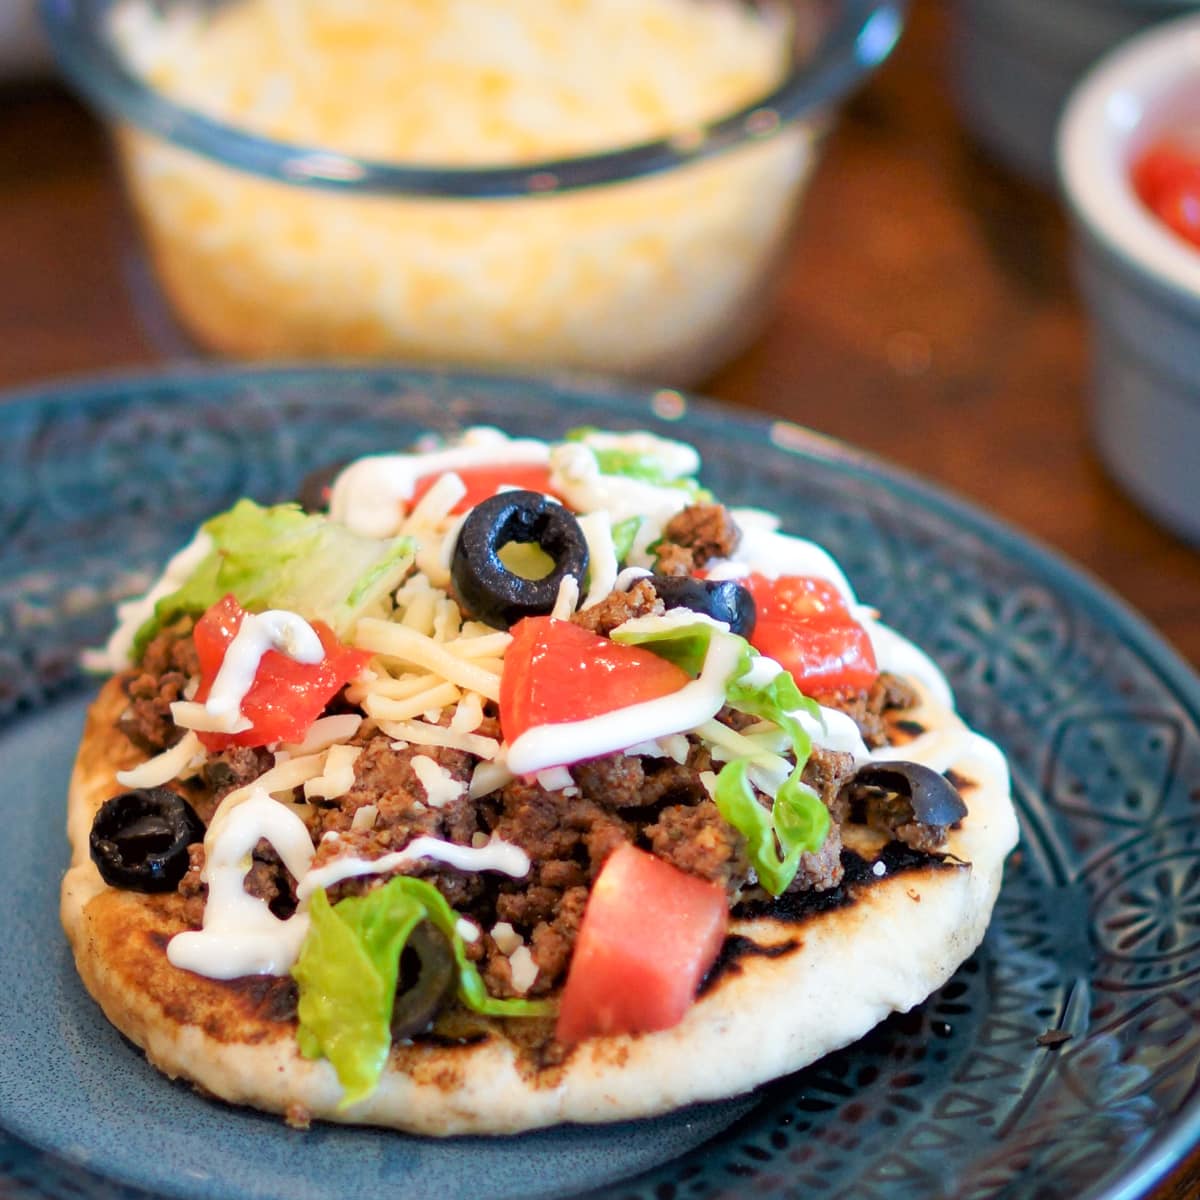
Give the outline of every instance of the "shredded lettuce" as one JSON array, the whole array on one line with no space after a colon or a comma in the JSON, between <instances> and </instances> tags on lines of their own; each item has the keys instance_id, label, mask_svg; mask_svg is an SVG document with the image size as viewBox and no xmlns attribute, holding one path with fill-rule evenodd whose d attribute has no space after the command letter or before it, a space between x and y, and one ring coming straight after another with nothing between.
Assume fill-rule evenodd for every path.
<instances>
[{"instance_id":1,"label":"shredded lettuce","mask_svg":"<svg viewBox=\"0 0 1200 1200\"><path fill-rule=\"evenodd\" d=\"M648 650L680 667L693 677L697 677L702 670L713 635L735 637L725 633L712 624L704 621L667 623L661 618L634 619L613 631L610 640L624 644L645 646ZM753 650L742 638L736 638L742 645L742 655L734 678L741 677L749 667Z\"/></svg>"},{"instance_id":2,"label":"shredded lettuce","mask_svg":"<svg viewBox=\"0 0 1200 1200\"><path fill-rule=\"evenodd\" d=\"M387 597L400 583L412 560L412 539L400 537L382 540L364 537L323 516L305 513L294 503L264 508L245 498L229 510L207 521L203 527L214 546L181 587L159 600L151 617L137 630L132 651L137 659L161 628L183 614L200 614L230 592L247 609L284 608L310 619L326 621L340 639L347 640L358 617L382 611Z\"/></svg>"},{"instance_id":3,"label":"shredded lettuce","mask_svg":"<svg viewBox=\"0 0 1200 1200\"><path fill-rule=\"evenodd\" d=\"M458 998L479 1014L506 1016L544 1016L553 1012L549 1002L491 998L477 968L469 960L457 927L458 915L433 885L410 876L396 876L377 890L330 905L324 889L314 892L309 905L310 927L292 974L298 985L299 1046L304 1057L329 1059L345 1092L338 1106L344 1109L372 1094L385 1067L391 1044L390 1024L401 954L412 931L421 920L429 920L448 941L458 968Z\"/></svg>"},{"instance_id":4,"label":"shredded lettuce","mask_svg":"<svg viewBox=\"0 0 1200 1200\"><path fill-rule=\"evenodd\" d=\"M596 444L593 437L604 432L594 427L572 428L564 437L564 441L584 443L592 451L602 474L620 476L659 486L685 491L693 501L708 502L712 500L712 493L700 486L695 479L673 473L659 457L650 452Z\"/></svg>"},{"instance_id":5,"label":"shredded lettuce","mask_svg":"<svg viewBox=\"0 0 1200 1200\"><path fill-rule=\"evenodd\" d=\"M715 802L723 817L747 838L749 858L764 889L776 897L784 892L795 877L802 853L819 851L831 828L831 817L823 802L800 779L812 748L811 739L793 713L801 708L819 717L819 705L801 694L789 672L781 671L764 685L753 685L742 673L727 685L726 698L732 708L769 720L784 730L791 741L796 766L778 790L769 814L756 800L747 773L754 760L748 756L728 762L717 776Z\"/></svg>"},{"instance_id":6,"label":"shredded lettuce","mask_svg":"<svg viewBox=\"0 0 1200 1200\"><path fill-rule=\"evenodd\" d=\"M634 516L618 522L612 526L611 533L616 560L620 564L625 563L633 547L638 532L642 523L642 517Z\"/></svg>"},{"instance_id":7,"label":"shredded lettuce","mask_svg":"<svg viewBox=\"0 0 1200 1200\"><path fill-rule=\"evenodd\" d=\"M726 764L718 774L715 792L715 803L723 818L746 838L748 856L763 888L773 896L781 895L794 880L802 853L820 850L831 827L831 817L823 803L800 782L800 767L779 788L770 812L758 802L746 775L753 759L744 756Z\"/></svg>"},{"instance_id":8,"label":"shredded lettuce","mask_svg":"<svg viewBox=\"0 0 1200 1200\"><path fill-rule=\"evenodd\" d=\"M771 721L785 732L791 744L796 766L779 789L769 811L759 803L748 776L755 757L746 756L729 761L718 774L714 800L723 818L746 838L748 855L762 886L773 895L782 895L796 875L802 853L819 851L831 827L831 816L823 803L800 779L812 748L811 738L793 713L801 709L818 718L820 706L800 692L789 672L781 671L765 684L753 683L749 674L756 651L743 638L736 638L742 645L742 661L725 688L726 702L736 710ZM700 673L713 637L736 637L703 621L655 626L649 619L641 630L636 621L613 632L613 640L643 646L695 676Z\"/></svg>"}]
</instances>

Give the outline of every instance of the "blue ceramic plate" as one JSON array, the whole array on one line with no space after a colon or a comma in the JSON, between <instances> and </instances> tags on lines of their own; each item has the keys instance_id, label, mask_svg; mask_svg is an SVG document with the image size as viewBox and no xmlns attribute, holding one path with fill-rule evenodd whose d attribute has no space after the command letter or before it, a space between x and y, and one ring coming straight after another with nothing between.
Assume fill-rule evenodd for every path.
<instances>
[{"instance_id":1,"label":"blue ceramic plate","mask_svg":"<svg viewBox=\"0 0 1200 1200\"><path fill-rule=\"evenodd\" d=\"M388 369L211 372L102 382L16 398L0 406L0 913L0 1194L20 1198L235 1197L348 1200L593 1194L642 1200L746 1195L977 1200L992 1196L1113 1200L1137 1196L1179 1160L1200 1132L1196 1079L1200 1050L1200 727L1200 684L1143 625L1093 584L1011 531L901 474L790 425L753 422L671 392L641 393L574 381L531 381ZM406 445L418 433L484 421L543 436L580 424L650 428L694 441L705 455L705 480L725 499L771 507L837 554L859 591L945 665L967 719L999 740L1010 756L1024 835L982 950L919 1010L890 1019L857 1045L742 1099L621 1127L560 1129L506 1140L441 1141L327 1127L299 1134L273 1118L219 1107L160 1077L104 1020L76 980L57 922L57 884L67 858L61 819L70 760L92 685L74 667L78 650L105 637L113 601L141 584L202 518L245 493L264 501L288 497L309 469L355 454ZM1054 1050L1037 1045L1047 1029L1071 1035Z\"/></svg>"}]
</instances>

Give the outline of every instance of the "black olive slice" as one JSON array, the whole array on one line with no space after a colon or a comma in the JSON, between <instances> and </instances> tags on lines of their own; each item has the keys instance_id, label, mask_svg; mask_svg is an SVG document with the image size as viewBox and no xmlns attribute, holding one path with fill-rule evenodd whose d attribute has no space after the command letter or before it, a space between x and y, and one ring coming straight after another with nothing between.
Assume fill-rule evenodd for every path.
<instances>
[{"instance_id":1,"label":"black olive slice","mask_svg":"<svg viewBox=\"0 0 1200 1200\"><path fill-rule=\"evenodd\" d=\"M923 765L906 761L875 762L859 767L854 777L854 784L882 789L908 800L912 808L914 820L922 825L948 827L963 819L968 813L967 807L956 788L940 773Z\"/></svg>"},{"instance_id":2,"label":"black olive slice","mask_svg":"<svg viewBox=\"0 0 1200 1200\"><path fill-rule=\"evenodd\" d=\"M204 840L205 826L189 803L167 787L134 790L111 797L99 809L94 819L89 839L91 856L105 882L115 887L148 893L172 891L177 887L188 867L188 846Z\"/></svg>"},{"instance_id":3,"label":"black olive slice","mask_svg":"<svg viewBox=\"0 0 1200 1200\"><path fill-rule=\"evenodd\" d=\"M648 580L667 608L684 607L728 624L732 633L748 638L752 634L756 621L756 606L751 592L735 580L720 581L700 579L688 576L668 576L655 574Z\"/></svg>"},{"instance_id":4,"label":"black olive slice","mask_svg":"<svg viewBox=\"0 0 1200 1200\"><path fill-rule=\"evenodd\" d=\"M421 921L414 928L401 955L396 995L391 1018L391 1030L394 1040L410 1037L427 1029L443 1002L454 990L457 973L454 955L444 935L428 921Z\"/></svg>"},{"instance_id":5,"label":"black olive slice","mask_svg":"<svg viewBox=\"0 0 1200 1200\"><path fill-rule=\"evenodd\" d=\"M322 513L328 511L334 482L351 460L340 460L313 470L303 478L297 490L296 500L305 511L311 513Z\"/></svg>"},{"instance_id":6,"label":"black olive slice","mask_svg":"<svg viewBox=\"0 0 1200 1200\"><path fill-rule=\"evenodd\" d=\"M518 490L499 493L475 506L464 521L452 556L451 575L457 598L469 615L497 628L508 628L524 617L547 614L553 609L563 577L573 575L581 585L588 565L588 545L577 520L563 505L536 491ZM500 560L501 551L513 544L536 545L553 561L553 568L544 576L533 580L517 573Z\"/></svg>"}]
</instances>

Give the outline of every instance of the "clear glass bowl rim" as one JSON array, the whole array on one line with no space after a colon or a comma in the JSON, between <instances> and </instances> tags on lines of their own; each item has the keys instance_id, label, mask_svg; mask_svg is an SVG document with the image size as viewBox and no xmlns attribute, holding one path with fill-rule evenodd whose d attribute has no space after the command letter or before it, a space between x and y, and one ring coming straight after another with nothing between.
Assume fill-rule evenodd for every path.
<instances>
[{"instance_id":1,"label":"clear glass bowl rim","mask_svg":"<svg viewBox=\"0 0 1200 1200\"><path fill-rule=\"evenodd\" d=\"M359 158L325 147L285 143L251 134L168 100L128 71L102 32L100 18L112 0L38 0L42 21L60 66L74 87L108 118L126 122L223 165L287 183L357 193L457 198L509 197L586 188L663 172L774 135L799 118L815 115L830 107L887 57L900 34L909 0L839 0L834 18L808 59L794 67L780 86L738 110L688 132L686 137L665 138L572 158L478 168L418 166Z\"/></svg>"}]
</instances>

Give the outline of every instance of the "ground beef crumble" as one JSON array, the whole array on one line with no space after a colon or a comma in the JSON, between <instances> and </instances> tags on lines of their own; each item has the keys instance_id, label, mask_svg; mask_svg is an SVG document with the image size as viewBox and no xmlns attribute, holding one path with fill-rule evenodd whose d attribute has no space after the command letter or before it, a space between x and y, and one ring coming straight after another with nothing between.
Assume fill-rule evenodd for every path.
<instances>
[{"instance_id":1,"label":"ground beef crumble","mask_svg":"<svg viewBox=\"0 0 1200 1200\"><path fill-rule=\"evenodd\" d=\"M917 701L917 691L901 677L882 672L869 688L842 690L819 694L814 697L821 705L843 711L853 719L868 747L875 748L888 744L887 714L911 708Z\"/></svg>"},{"instance_id":2,"label":"ground beef crumble","mask_svg":"<svg viewBox=\"0 0 1200 1200\"><path fill-rule=\"evenodd\" d=\"M730 558L740 542L740 532L728 510L721 504L695 504L687 507L673 517L664 528L662 539L656 549L658 570L665 574L676 575L689 574L715 559Z\"/></svg>"},{"instance_id":3,"label":"ground beef crumble","mask_svg":"<svg viewBox=\"0 0 1200 1200\"><path fill-rule=\"evenodd\" d=\"M129 702L118 720L118 727L134 745L149 755L158 754L178 742L185 732L174 724L170 709L171 703L182 699L190 679L199 675L199 664L191 634L193 620L186 618L161 631L148 645L139 666L125 673L122 685Z\"/></svg>"},{"instance_id":4,"label":"ground beef crumble","mask_svg":"<svg viewBox=\"0 0 1200 1200\"><path fill-rule=\"evenodd\" d=\"M575 612L570 619L573 623L600 635L607 636L620 625L633 618L662 615L666 610L650 583L644 579L639 579L626 592L614 591L598 603L589 608Z\"/></svg>"}]
</instances>

